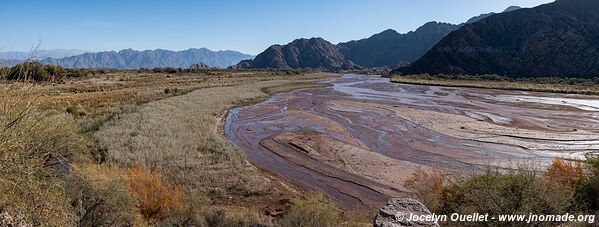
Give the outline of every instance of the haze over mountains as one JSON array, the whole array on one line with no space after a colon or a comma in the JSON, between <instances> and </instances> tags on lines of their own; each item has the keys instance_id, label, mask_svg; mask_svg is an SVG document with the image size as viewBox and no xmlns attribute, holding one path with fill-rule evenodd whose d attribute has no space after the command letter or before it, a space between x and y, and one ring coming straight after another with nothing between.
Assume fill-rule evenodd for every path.
<instances>
[{"instance_id":1,"label":"haze over mountains","mask_svg":"<svg viewBox=\"0 0 599 227\"><path fill-rule=\"evenodd\" d=\"M599 0L559 0L555 2L528 9L523 9L501 14L490 16L475 23L466 25L447 36L421 58L410 66L395 71L408 74L417 73L478 74L497 74L515 76L565 76L590 77L599 75Z\"/></svg>"},{"instance_id":2,"label":"haze over mountains","mask_svg":"<svg viewBox=\"0 0 599 227\"><path fill-rule=\"evenodd\" d=\"M68 68L106 68L129 69L164 67L187 68L194 64L202 63L212 67L226 68L231 65L234 65L243 60L250 59L254 56L234 51L212 51L206 48L194 49L186 49L188 50L178 51L163 50L161 49L140 51L129 49L122 50L117 52L113 51L109 51L94 53L88 53L59 59L53 58L47 58L40 61L45 64L53 64Z\"/></svg>"},{"instance_id":3,"label":"haze over mountains","mask_svg":"<svg viewBox=\"0 0 599 227\"><path fill-rule=\"evenodd\" d=\"M50 58L61 58L68 57L90 52L94 52L95 51L90 51L75 49L52 49L50 50L41 50L34 54L36 55L31 57L32 53L28 52L18 51L12 51L0 52L0 59L9 60L25 60L33 57L37 59Z\"/></svg>"},{"instance_id":4,"label":"haze over mountains","mask_svg":"<svg viewBox=\"0 0 599 227\"><path fill-rule=\"evenodd\" d=\"M0 59L0 67L11 67L21 62L20 60L10 60Z\"/></svg>"},{"instance_id":5,"label":"haze over mountains","mask_svg":"<svg viewBox=\"0 0 599 227\"><path fill-rule=\"evenodd\" d=\"M404 34L400 34L394 30L389 29L364 39L340 43L334 46L322 38L316 38L317 42L304 43L303 39L296 40L286 45L273 45L259 55L252 61L245 61L239 64L238 68L266 68L279 69L324 68L329 70L344 69L353 69L357 67L368 68L386 67L393 68L406 65L418 59L438 42L448 34L464 25L464 23L458 25L436 22L429 22L415 30ZM496 13L489 13L480 15L469 20L471 24ZM512 6L507 8L504 12L520 9L520 7ZM322 65L318 59L325 59L330 62ZM298 43L302 43L301 48L296 47ZM307 54L302 52L308 50ZM326 48L321 48L326 44Z\"/></svg>"}]
</instances>

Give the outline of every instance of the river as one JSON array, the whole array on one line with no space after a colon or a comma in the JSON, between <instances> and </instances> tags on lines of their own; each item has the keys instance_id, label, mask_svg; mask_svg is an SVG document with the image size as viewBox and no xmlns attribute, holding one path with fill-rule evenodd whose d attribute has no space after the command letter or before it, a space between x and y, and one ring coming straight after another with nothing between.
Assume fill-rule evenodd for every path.
<instances>
[{"instance_id":1,"label":"river","mask_svg":"<svg viewBox=\"0 0 599 227\"><path fill-rule=\"evenodd\" d=\"M343 207L361 209L376 209L392 197L401 197L407 194L402 182L418 169L439 169L449 172L470 172L489 168L506 169L527 167L542 168L556 157L571 159L584 159L585 154L599 151L599 97L592 96L481 89L398 84L378 76L346 75L339 78L324 79L319 82L333 84L329 87L301 90L277 95L259 104L232 109L227 116L225 130L226 136L244 151L254 165L306 188L321 191L340 202Z\"/></svg>"}]
</instances>

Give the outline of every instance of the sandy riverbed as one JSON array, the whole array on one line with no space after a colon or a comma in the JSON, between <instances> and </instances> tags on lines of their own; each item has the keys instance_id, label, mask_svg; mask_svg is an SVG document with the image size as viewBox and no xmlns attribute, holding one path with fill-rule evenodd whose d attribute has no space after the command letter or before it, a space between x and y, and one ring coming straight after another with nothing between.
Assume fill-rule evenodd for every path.
<instances>
[{"instance_id":1,"label":"sandy riverbed","mask_svg":"<svg viewBox=\"0 0 599 227\"><path fill-rule=\"evenodd\" d=\"M390 197L406 195L402 183L417 168L440 168L452 171L482 170L490 166L501 168L512 168L523 164L540 169L556 157L583 159L585 153L599 151L599 97L589 96L463 88L451 88L390 83L388 79L370 76L348 75L343 77L326 80L322 83L332 83L332 87L297 91L278 95L260 104L230 110L225 128L228 138L235 142L244 150L255 165L309 188L320 190L333 197L349 208L377 208Z\"/></svg>"}]
</instances>

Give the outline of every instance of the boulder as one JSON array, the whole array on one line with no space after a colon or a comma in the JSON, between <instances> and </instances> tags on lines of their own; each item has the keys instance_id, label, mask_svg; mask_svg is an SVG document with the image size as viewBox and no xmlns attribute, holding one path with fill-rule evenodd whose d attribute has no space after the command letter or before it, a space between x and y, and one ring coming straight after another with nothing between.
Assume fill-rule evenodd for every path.
<instances>
[{"instance_id":1,"label":"boulder","mask_svg":"<svg viewBox=\"0 0 599 227\"><path fill-rule=\"evenodd\" d=\"M414 199L408 198L394 198L389 201L384 207L380 209L374 220L374 227L388 227L411 226L439 226L438 224L433 222L419 221L407 221L411 214L416 215L430 215L431 213L422 203Z\"/></svg>"},{"instance_id":2,"label":"boulder","mask_svg":"<svg viewBox=\"0 0 599 227\"><path fill-rule=\"evenodd\" d=\"M210 67L204 63L202 62L200 62L196 64L192 64L189 68L189 69L196 70L205 69L209 69Z\"/></svg>"}]
</instances>

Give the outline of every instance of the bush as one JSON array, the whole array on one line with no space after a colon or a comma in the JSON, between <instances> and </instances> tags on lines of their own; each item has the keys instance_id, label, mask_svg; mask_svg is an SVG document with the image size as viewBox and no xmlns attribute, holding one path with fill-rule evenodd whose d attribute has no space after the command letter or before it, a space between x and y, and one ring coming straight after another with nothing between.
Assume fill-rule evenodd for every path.
<instances>
[{"instance_id":1,"label":"bush","mask_svg":"<svg viewBox=\"0 0 599 227\"><path fill-rule=\"evenodd\" d=\"M61 67L53 65L44 65L38 62L34 61L29 61L17 65L11 68L7 76L7 79L12 80L35 81L55 81L60 80L64 76L65 70Z\"/></svg>"},{"instance_id":2,"label":"bush","mask_svg":"<svg viewBox=\"0 0 599 227\"><path fill-rule=\"evenodd\" d=\"M546 171L543 177L544 182L549 186L556 189L560 189L566 192L572 192L575 188L579 187L582 182L585 181L585 178L582 166L580 162L569 161L565 161L557 157L552 163Z\"/></svg>"},{"instance_id":3,"label":"bush","mask_svg":"<svg viewBox=\"0 0 599 227\"><path fill-rule=\"evenodd\" d=\"M499 214L526 214L530 213L539 214L554 214L565 213L574 201L572 196L561 190L555 190L551 187L547 187L532 171L517 171L506 173L502 173L495 171L489 171L484 174L473 177L463 182L453 184L445 188L443 192L443 203L441 208L441 212L446 214L453 213L472 213L476 212L480 213Z\"/></svg>"},{"instance_id":4,"label":"bush","mask_svg":"<svg viewBox=\"0 0 599 227\"><path fill-rule=\"evenodd\" d=\"M216 164L221 163L226 161L241 162L245 161L245 154L239 150L237 146L226 139L220 136L215 135L206 138L202 142L199 148L199 150L208 155L209 160L211 164Z\"/></svg>"},{"instance_id":5,"label":"bush","mask_svg":"<svg viewBox=\"0 0 599 227\"><path fill-rule=\"evenodd\" d=\"M341 223L341 216L337 205L325 199L322 194L318 194L305 199L295 199L292 201L293 205L285 216L284 216L280 222L281 226L298 227L308 227L317 226L326 227L339 226Z\"/></svg>"},{"instance_id":6,"label":"bush","mask_svg":"<svg viewBox=\"0 0 599 227\"><path fill-rule=\"evenodd\" d=\"M135 207L134 200L127 190L127 171L116 166L107 164L103 165L90 164L79 168L80 174L73 180L71 192L76 198L72 204L76 211L79 218L78 222L78 226L130 226L138 220L142 220L136 212Z\"/></svg>"},{"instance_id":7,"label":"bush","mask_svg":"<svg viewBox=\"0 0 599 227\"><path fill-rule=\"evenodd\" d=\"M587 179L583 182L580 185L576 190L576 197L578 204L580 204L584 210L588 211L592 211L596 212L599 211L599 156L592 156L588 157L585 163L589 174Z\"/></svg>"},{"instance_id":8,"label":"bush","mask_svg":"<svg viewBox=\"0 0 599 227\"><path fill-rule=\"evenodd\" d=\"M128 190L136 199L136 205L145 219L150 222L159 221L163 220L173 213L180 212L182 207L182 194L181 190L164 181L158 172L152 171L137 167L133 167L129 169L128 178Z\"/></svg>"},{"instance_id":9,"label":"bush","mask_svg":"<svg viewBox=\"0 0 599 227\"><path fill-rule=\"evenodd\" d=\"M86 140L78 133L78 129L70 116L53 112L44 112L36 110L32 105L36 96L32 94L28 88L8 86L0 89L0 144L0 187L3 191L0 195L0 212L23 220L32 225L41 225L60 226L73 225L76 221L76 216L70 204L71 199L64 188L68 187L62 177L72 172L70 161L79 159L87 151Z\"/></svg>"},{"instance_id":10,"label":"bush","mask_svg":"<svg viewBox=\"0 0 599 227\"><path fill-rule=\"evenodd\" d=\"M427 208L433 212L438 211L440 207L441 199L443 192L444 183L445 181L439 172L435 170L430 172L427 172L418 167L412 176L405 181L404 185L406 188L411 190L411 195L427 206Z\"/></svg>"},{"instance_id":11,"label":"bush","mask_svg":"<svg viewBox=\"0 0 599 227\"><path fill-rule=\"evenodd\" d=\"M490 170L472 177L459 180L454 179L452 183L448 183L437 173L433 171L428 173L418 169L405 183L406 188L412 190L412 195L417 199L422 201L431 211L443 214L459 213L464 214L474 213L503 214L557 214L596 211L599 206L599 178L595 173L599 172L599 159L589 158L586 166L590 168L587 175L582 164L574 161L565 161L561 159L555 159L545 172L539 175L537 172L528 170L516 170L508 171ZM546 223L530 223L534 224L548 224Z\"/></svg>"}]
</instances>

